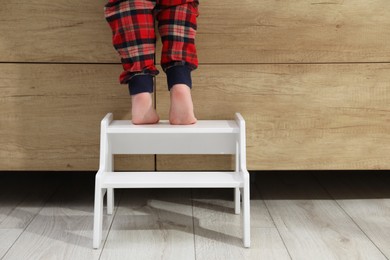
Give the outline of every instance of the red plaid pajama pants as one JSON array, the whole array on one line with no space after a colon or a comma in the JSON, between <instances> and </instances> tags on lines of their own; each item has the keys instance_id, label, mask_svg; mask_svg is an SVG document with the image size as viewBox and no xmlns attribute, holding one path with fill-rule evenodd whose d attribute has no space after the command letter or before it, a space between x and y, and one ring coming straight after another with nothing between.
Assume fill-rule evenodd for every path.
<instances>
[{"instance_id":1,"label":"red plaid pajama pants","mask_svg":"<svg viewBox=\"0 0 390 260\"><path fill-rule=\"evenodd\" d=\"M162 43L161 66L167 77L168 90L170 90L174 84L185 84L192 88L191 76L190 72L198 67L198 62L195 44L195 38L197 27L197 18L199 14L198 10L199 0L109 0L104 9L105 17L112 30L112 42L114 47L119 54L124 71L120 74L119 79L120 84L128 84L130 93L132 95L144 92L153 92L153 77L159 74L159 72L155 65L155 51L156 35L154 21L158 20L158 28Z\"/></svg>"}]
</instances>

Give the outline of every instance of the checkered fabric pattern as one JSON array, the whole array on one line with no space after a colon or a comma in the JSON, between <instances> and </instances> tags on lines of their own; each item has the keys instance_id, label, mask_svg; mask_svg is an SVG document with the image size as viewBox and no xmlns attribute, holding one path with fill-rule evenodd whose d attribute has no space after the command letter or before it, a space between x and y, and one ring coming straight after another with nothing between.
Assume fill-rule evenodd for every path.
<instances>
[{"instance_id":1,"label":"checkered fabric pattern","mask_svg":"<svg viewBox=\"0 0 390 260\"><path fill-rule=\"evenodd\" d=\"M160 64L165 73L168 68L179 65L184 65L191 71L198 67L198 62L195 44L195 38L197 27L197 18L199 14L198 8L199 0L109 0L104 9L105 17L112 30L112 39L113 45L120 56L124 71L120 74L119 78L120 84L127 84L133 76L146 74L154 76L160 74L154 63L156 36L154 23L157 19L159 33L163 44Z\"/></svg>"}]
</instances>

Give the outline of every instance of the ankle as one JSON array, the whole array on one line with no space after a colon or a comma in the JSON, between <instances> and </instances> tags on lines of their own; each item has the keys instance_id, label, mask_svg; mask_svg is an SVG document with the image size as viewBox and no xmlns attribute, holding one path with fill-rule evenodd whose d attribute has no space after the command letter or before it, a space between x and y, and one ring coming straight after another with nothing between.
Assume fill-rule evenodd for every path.
<instances>
[{"instance_id":1,"label":"ankle","mask_svg":"<svg viewBox=\"0 0 390 260\"><path fill-rule=\"evenodd\" d=\"M170 91L171 94L179 95L183 94L187 94L191 92L191 90L187 85L183 84L177 84L173 86L172 87Z\"/></svg>"},{"instance_id":2,"label":"ankle","mask_svg":"<svg viewBox=\"0 0 390 260\"><path fill-rule=\"evenodd\" d=\"M151 93L147 92L143 92L135 95L131 95L132 103L140 104L144 104L151 105L152 103L152 97Z\"/></svg>"},{"instance_id":3,"label":"ankle","mask_svg":"<svg viewBox=\"0 0 390 260\"><path fill-rule=\"evenodd\" d=\"M142 92L134 95L131 95L131 98L134 99L143 99L148 98L152 96L152 93L146 92Z\"/></svg>"},{"instance_id":4,"label":"ankle","mask_svg":"<svg viewBox=\"0 0 390 260\"><path fill-rule=\"evenodd\" d=\"M131 95L132 101L132 111L131 109L132 117L132 122L137 125L140 124L154 124L158 122L159 121L159 117L153 105L153 102L152 93L148 92L143 92L133 95Z\"/></svg>"}]
</instances>

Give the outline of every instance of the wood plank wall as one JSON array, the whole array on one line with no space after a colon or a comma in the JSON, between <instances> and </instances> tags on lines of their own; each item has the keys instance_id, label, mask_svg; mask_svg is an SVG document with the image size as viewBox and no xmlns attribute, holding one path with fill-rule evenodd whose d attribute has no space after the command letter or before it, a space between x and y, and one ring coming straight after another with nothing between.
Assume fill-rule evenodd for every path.
<instances>
[{"instance_id":1,"label":"wood plank wall","mask_svg":"<svg viewBox=\"0 0 390 260\"><path fill-rule=\"evenodd\" d=\"M240 112L247 121L247 162L249 170L357 169L390 169L390 2L386 0L355 1L337 0L325 2L302 1L248 0L234 1L200 0L196 42L200 67L193 74L193 97L197 119L233 119L234 112ZM100 119L108 112L113 112L115 119L130 119L130 97L125 86L118 83L118 76L122 69L118 56L111 44L111 32L104 18L103 9L106 0L29 0L16 0L2 3L0 18L0 170L97 170L98 164ZM234 169L231 156L160 156L121 156L115 159L117 169L200 169ZM157 39L156 62L160 72L156 79L156 108L162 119L167 119L169 106L169 94L166 87L166 78L160 66L161 41Z\"/></svg>"}]
</instances>

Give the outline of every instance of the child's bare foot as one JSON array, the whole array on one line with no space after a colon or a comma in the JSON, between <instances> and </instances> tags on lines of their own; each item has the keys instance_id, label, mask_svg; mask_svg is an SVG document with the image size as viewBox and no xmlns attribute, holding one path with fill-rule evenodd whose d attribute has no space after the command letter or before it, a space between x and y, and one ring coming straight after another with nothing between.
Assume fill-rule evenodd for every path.
<instances>
[{"instance_id":1,"label":"child's bare foot","mask_svg":"<svg viewBox=\"0 0 390 260\"><path fill-rule=\"evenodd\" d=\"M132 100L132 120L133 124L154 124L159 122L159 117L156 111L153 106L152 98L152 94L148 92L142 92L131 96Z\"/></svg>"},{"instance_id":2,"label":"child's bare foot","mask_svg":"<svg viewBox=\"0 0 390 260\"><path fill-rule=\"evenodd\" d=\"M177 125L186 125L193 124L197 122L197 120L194 115L192 98L191 97L191 89L187 85L183 84L174 84L170 91L171 102L169 114L169 120L170 124Z\"/></svg>"}]
</instances>

